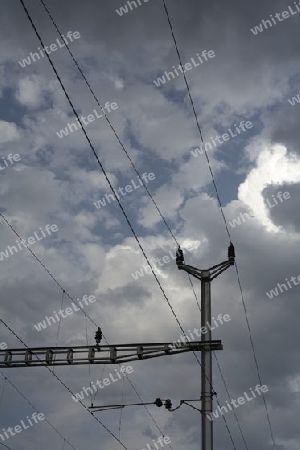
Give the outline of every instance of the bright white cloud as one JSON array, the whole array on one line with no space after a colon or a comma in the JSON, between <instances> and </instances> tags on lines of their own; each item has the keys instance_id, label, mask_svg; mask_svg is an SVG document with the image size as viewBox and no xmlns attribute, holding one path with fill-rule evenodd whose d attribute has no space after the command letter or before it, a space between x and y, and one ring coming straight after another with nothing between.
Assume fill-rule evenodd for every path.
<instances>
[{"instance_id":1,"label":"bright white cloud","mask_svg":"<svg viewBox=\"0 0 300 450\"><path fill-rule=\"evenodd\" d=\"M295 156L287 154L287 148L278 144L271 147L266 143L264 148L259 155L257 159L256 167L251 170L244 181L240 186L238 192L239 199L245 203L254 213L255 217L265 225L269 231L279 231L279 227L274 225L268 214L269 210L265 203L262 193L267 185L281 185L287 182L291 184L300 182L300 159Z\"/></svg>"}]
</instances>

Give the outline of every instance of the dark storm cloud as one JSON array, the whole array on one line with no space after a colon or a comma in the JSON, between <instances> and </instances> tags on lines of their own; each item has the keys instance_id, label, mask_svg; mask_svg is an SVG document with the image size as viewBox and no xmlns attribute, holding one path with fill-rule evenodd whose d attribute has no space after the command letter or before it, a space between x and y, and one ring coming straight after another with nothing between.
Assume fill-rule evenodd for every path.
<instances>
[{"instance_id":1,"label":"dark storm cloud","mask_svg":"<svg viewBox=\"0 0 300 450\"><path fill-rule=\"evenodd\" d=\"M134 281L130 273L145 264L116 208L91 212L92 198L101 198L103 181L96 177L94 161L86 154L86 144L79 132L60 141L54 133L72 118L59 86L52 84L54 75L45 57L24 69L17 63L40 46L18 0L2 5L0 22L1 38L0 63L2 99L0 119L9 121L7 99L20 127L20 140L7 142L0 137L1 157L13 150L23 152L25 168L1 176L1 205L18 229L26 234L55 218L61 231L59 243L37 247L37 253L75 298L95 294L98 301L87 310L112 342L177 340L181 333L152 275ZM189 148L200 144L181 76L158 89L152 81L179 64L161 0L151 0L121 17L114 11L127 3L122 0L78 2L54 0L46 3L63 33L79 30L81 38L70 45L99 96L118 103L119 108L112 120L140 168L144 170L148 157L159 173L161 165L171 176L161 176L161 190L153 189L178 236L202 242L188 257L190 263L204 268L226 258L227 242L220 214L210 197L194 193L210 189L205 159L186 159ZM238 116L250 121L255 116L261 127L254 128L263 139L286 145L290 153L298 153L299 134L298 127L299 106L291 106L287 100L298 91L297 79L299 52L298 46L300 13L254 36L250 30L272 14L289 9L290 1L214 1L177 0L167 2L183 61L188 61L203 50L213 50L217 56L209 63L187 73L198 113L208 138L214 127L228 127ZM299 370L298 328L299 307L297 287L271 300L265 294L287 277L299 274L297 186L286 183L280 186L268 186L263 192L264 199L288 189L292 198L269 211L271 220L283 229L283 233L273 235L258 221L250 221L232 230L256 349L263 382L269 386L267 400L278 449L293 450L299 446L298 414ZM50 328L40 335L32 326L60 305L61 293L37 264L23 255L16 255L1 263L2 290L1 314L31 346L56 344L57 327ZM232 397L236 398L258 382L235 273L231 270L213 283L213 314L228 313L232 320L214 333L224 342L224 350L217 354ZM10 373L22 389L76 446L108 449L119 445L71 399L69 394L44 369L20 370ZM145 401L152 401L158 396L172 398L173 402L200 396L200 370L191 354L134 363L132 379ZM173 449L199 449L201 415L189 407L174 413L150 408L166 435L171 435ZM200 327L200 316L187 279L171 261L160 279L185 329ZM262 399L237 409L249 448L267 450L272 448ZM88 130L112 177L132 177L128 164L105 123L93 123ZM142 449L161 434L143 409L124 410L121 438L129 448ZM52 55L78 109L85 115L96 107L64 48ZM169 239L162 226L158 225L150 208L140 209L134 197L129 197L128 208L135 226L139 225L144 238ZM86 344L86 323L84 317L76 314L63 322L58 345ZM53 448L54 433L48 428L12 440L12 448ZM39 1L26 2L46 45L56 41L57 35ZM76 392L89 385L88 367L58 368L57 373ZM16 395L12 397L18 408L13 407L5 389L5 426L13 425L28 414L27 404ZM98 393L97 401L105 403L122 402L122 384L117 384ZM215 447L228 450L233 447L221 418L215 424ZM241 166L246 179L254 164L245 162L244 148L248 141L240 140L236 168ZM99 418L118 435L119 414L100 413ZM219 372L214 366L214 382L221 404L227 399ZM227 418L239 448L244 446L231 412ZM14 236L1 228L0 251L13 241ZM137 397L126 381L124 392L124 401L136 401ZM20 343L3 328L0 339L19 347ZM88 342L93 342L95 326L87 322ZM100 376L100 367L91 367L92 381ZM158 257L163 253L159 244L151 256ZM212 158L216 174L224 169ZM233 172L232 183L241 181Z\"/></svg>"}]
</instances>

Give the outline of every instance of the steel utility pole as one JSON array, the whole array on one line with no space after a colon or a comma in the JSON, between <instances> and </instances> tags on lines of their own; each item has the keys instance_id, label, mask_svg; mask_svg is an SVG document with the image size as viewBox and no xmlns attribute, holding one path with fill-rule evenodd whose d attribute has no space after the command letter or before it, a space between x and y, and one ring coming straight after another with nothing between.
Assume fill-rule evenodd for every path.
<instances>
[{"instance_id":1,"label":"steel utility pole","mask_svg":"<svg viewBox=\"0 0 300 450\"><path fill-rule=\"evenodd\" d=\"M176 263L179 270L184 270L201 281L201 341L204 346L201 355L201 395L202 433L202 450L213 450L213 421L208 419L207 415L212 413L213 407L213 397L214 393L212 387L212 353L213 349L207 344L211 341L211 292L211 281L234 264L235 258L235 252L233 244L231 242L228 251L228 260L221 263L208 269L202 270L185 264L182 250L179 247L176 256ZM207 332L203 333L202 332L204 326Z\"/></svg>"}]
</instances>

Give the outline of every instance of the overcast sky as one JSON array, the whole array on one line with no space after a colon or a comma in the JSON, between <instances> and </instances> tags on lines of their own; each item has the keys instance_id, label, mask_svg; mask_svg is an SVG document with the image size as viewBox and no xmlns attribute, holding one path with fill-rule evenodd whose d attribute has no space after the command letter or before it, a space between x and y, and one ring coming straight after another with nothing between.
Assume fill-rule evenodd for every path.
<instances>
[{"instance_id":1,"label":"overcast sky","mask_svg":"<svg viewBox=\"0 0 300 450\"><path fill-rule=\"evenodd\" d=\"M286 0L201 0L166 0L177 43L188 81L194 105L208 153L227 223L236 251L238 267L261 379L268 389L265 397L277 450L298 450L300 445L299 289L290 278L300 276L299 257L300 218L299 211L300 174L299 136L300 102L299 42L300 6ZM29 246L72 297L95 296L96 300L83 308L101 328L109 343L174 342L182 333L154 277L142 271L146 261L116 201L111 200L111 190L81 129L70 132L77 120L46 56L31 56L42 48L19 0L1 1L0 26L0 211L24 240L37 234L42 238ZM108 104L107 117L139 173L147 175L147 187L181 246L186 249L186 263L205 269L226 259L229 241L205 155L200 151L201 141L162 0L141 0L130 7L122 0L44 0L101 105ZM78 114L87 118L86 132L113 187L119 190L120 201L149 259L169 257L169 262L157 267L156 274L184 330L199 328L201 318L187 274L177 269L173 256L177 246L113 132L101 112L43 6L40 0L23 0ZM0 269L1 289L0 316L29 347L84 345L93 345L96 328L80 311L38 332L34 325L71 303L40 264L24 248L10 254L7 246L17 245L16 236L2 219L0 226ZM1 369L4 374L76 449L118 450L122 447L83 407L72 399L70 393L44 368ZM224 349L216 354L232 400L251 392L259 382L235 267L229 269L212 283L212 316L228 314L231 319L213 332L213 338L222 340ZM172 413L150 405L151 418L143 407L133 407L95 414L130 450L150 448L162 433L170 438L173 450L199 450L201 443L201 414L186 405ZM133 362L130 380L145 403L169 398L176 407L182 399L198 399L201 393L200 370L192 353ZM274 444L261 395L234 409L249 450L271 450ZM72 448L43 421L1 442L13 450ZM32 408L0 374L0 431L17 426L34 412ZM75 393L115 371L119 366L98 366L57 367L54 372ZM98 391L94 404L140 402L128 380L119 380ZM215 449L229 450L234 448L222 418L214 419ZM213 384L221 406L229 400L219 369L214 362ZM246 448L232 411L225 416L237 450ZM0 341L12 349L23 345L1 324ZM47 224L57 226L57 231L41 234ZM200 303L200 281L193 282ZM90 406L90 397L84 397L83 404ZM269 293L277 287L277 295Z\"/></svg>"}]
</instances>

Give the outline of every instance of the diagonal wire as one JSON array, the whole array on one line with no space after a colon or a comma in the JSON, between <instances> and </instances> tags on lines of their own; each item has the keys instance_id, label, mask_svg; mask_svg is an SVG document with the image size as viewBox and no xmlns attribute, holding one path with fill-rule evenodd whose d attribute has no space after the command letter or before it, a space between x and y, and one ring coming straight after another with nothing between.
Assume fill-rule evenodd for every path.
<instances>
[{"instance_id":1,"label":"diagonal wire","mask_svg":"<svg viewBox=\"0 0 300 450\"><path fill-rule=\"evenodd\" d=\"M96 152L90 140L75 108L66 90L50 57L48 53L46 53L49 62L57 78L73 112L81 126L82 131L96 159L98 164L102 171L105 178L108 183L125 218L142 253L147 262L164 297L167 302L170 309L182 332L185 333L174 310L155 272L140 242L138 237L135 232L129 219L116 193ZM20 0L24 10L43 48L44 44L43 41L38 32L26 7L23 0ZM195 353L194 354L201 367L201 365ZM161 217L163 217L160 212ZM174 235L172 236L176 239ZM106 116L105 111L104 114Z\"/></svg>"},{"instance_id":2,"label":"diagonal wire","mask_svg":"<svg viewBox=\"0 0 300 450\"><path fill-rule=\"evenodd\" d=\"M104 117L111 129L126 156L130 162L135 172L140 179L140 181L151 199L156 209L167 228L178 246L179 244L171 228L162 213L157 203L154 199L146 184L143 179L141 175L129 154L115 128L107 116L101 104L101 102L96 95L90 83L87 79L82 69L78 63L74 55L67 45L66 48L78 70L97 104L104 114ZM63 38L62 34L57 24L43 0L40 1L48 15L53 25L60 36L62 40Z\"/></svg>"},{"instance_id":3,"label":"diagonal wire","mask_svg":"<svg viewBox=\"0 0 300 450\"><path fill-rule=\"evenodd\" d=\"M91 317L81 306L63 287L40 259L33 251L30 247L26 246L30 253L34 258L43 268L59 288L63 291L65 295L70 301L75 303L84 315L98 328L99 326ZM10 222L4 215L2 212L0 215L3 219L7 225L20 240L23 239ZM157 422L152 415L146 405L143 407L152 421L161 434L161 435L165 436L163 432ZM141 402L143 402L142 398L139 393L134 384L129 377L129 376L126 372L125 375L130 385ZM103 338L107 345L109 345L108 341L103 332ZM170 448L172 448L171 444L168 444Z\"/></svg>"},{"instance_id":4,"label":"diagonal wire","mask_svg":"<svg viewBox=\"0 0 300 450\"><path fill-rule=\"evenodd\" d=\"M83 314L98 328L99 325L91 318L89 314L85 312L83 308L81 308L80 304L67 292L48 269L45 265L36 255L31 248L27 247L28 250L36 260L44 269L46 272L52 279L56 284L65 294L67 298L68 298L78 306ZM0 213L0 215L6 223L18 238L21 239L23 238L20 235L11 224L3 214L4 213ZM135 393L137 395L141 402L143 402L142 398L129 377L127 373L124 373L127 379ZM163 434L161 429L152 415L146 406L144 406L147 413L159 431ZM103 338L108 346L109 344L103 332ZM168 444L170 448L172 448L170 444Z\"/></svg>"},{"instance_id":5,"label":"diagonal wire","mask_svg":"<svg viewBox=\"0 0 300 450\"><path fill-rule=\"evenodd\" d=\"M13 388L22 398L26 400L26 401L34 410L36 412L39 414L40 412L33 404L16 386L11 380L4 375L2 371L0 371L0 373L4 379L4 381L7 381ZM73 450L76 450L76 448L59 432L55 426L51 424L49 420L45 417L45 419L44 419L48 424L64 441L65 442L67 442L69 446L73 448Z\"/></svg>"},{"instance_id":6,"label":"diagonal wire","mask_svg":"<svg viewBox=\"0 0 300 450\"><path fill-rule=\"evenodd\" d=\"M113 194L132 233L147 263L151 269L153 275L164 297L168 304L175 319L183 332L184 332L176 314L155 272L150 261L147 256L143 247L130 221L126 212L123 207L121 202L117 195L113 186L108 176L104 167L101 162L97 153L87 133L83 124L63 83L48 53L46 53L47 58L65 95L72 110L78 121L81 125L81 129L98 164ZM19 0L36 35L42 47L44 47L44 43L32 19L28 10L25 5L23 0Z\"/></svg>"},{"instance_id":7,"label":"diagonal wire","mask_svg":"<svg viewBox=\"0 0 300 450\"><path fill-rule=\"evenodd\" d=\"M98 164L101 169L104 176L110 188L113 193L120 208L139 247L147 263L151 269L153 275L174 317L182 332L185 334L184 330L163 288L140 242L138 237L135 232L129 219L113 187L101 162L90 140L83 124L71 100L59 75L48 53L46 53L47 58L52 68L67 99L72 110L78 121L81 125L81 129L95 157ZM44 43L34 24L29 12L26 7L23 0L19 0L35 33L42 47L44 47ZM199 365L201 368L201 364L195 352L193 352Z\"/></svg>"},{"instance_id":8,"label":"diagonal wire","mask_svg":"<svg viewBox=\"0 0 300 450\"><path fill-rule=\"evenodd\" d=\"M73 54L69 47L66 47L73 61L85 82L93 97L100 109L105 113L105 112L101 104L90 84ZM130 156L124 145L108 117L105 115L105 119L109 125L118 141L122 149L129 160L134 170L141 180L142 178ZM162 214L157 204L153 198L147 187L145 183L143 182L144 187L155 206L159 214L178 247L179 245L178 241L176 237ZM53 25L62 39L62 34L49 10L45 4L44 0L40 0L50 19ZM194 287L190 275L188 275L189 281L197 303L199 310L201 311L200 307ZM218 366L220 371L222 369ZM224 378L222 373L222 377L224 381ZM122 414L123 409L120 413Z\"/></svg>"},{"instance_id":9,"label":"diagonal wire","mask_svg":"<svg viewBox=\"0 0 300 450\"><path fill-rule=\"evenodd\" d=\"M206 150L201 128L200 126L193 99L191 95L190 87L186 76L184 72L183 75L188 94L191 104L196 123L204 149L204 153L207 161L208 166L211 176L219 206L229 240L232 242L231 236L226 219L223 208L219 193L210 161L208 154ZM235 267L244 310L245 314L251 347L259 381L262 386L262 381L261 377L253 339L249 320L242 287L238 268L236 260L235 263ZM168 10L166 5L166 1L162 0L175 47L176 51L181 67L183 67L181 58L177 42ZM266 399L264 393L262 393L263 400L265 408L267 419L270 430L270 432L273 446L274 450L276 446L275 442L274 435L271 423L267 404Z\"/></svg>"},{"instance_id":10,"label":"diagonal wire","mask_svg":"<svg viewBox=\"0 0 300 450\"><path fill-rule=\"evenodd\" d=\"M102 427L122 446L125 450L129 450L128 449L123 443L120 439L117 438L114 433L95 416L91 413L87 406L79 399L78 398L78 402ZM46 368L54 378L56 378L59 382L71 395L75 397L75 393L72 392L72 391L66 384L63 380L61 380L59 376L51 370L51 368L44 364L41 365ZM5 327L21 342L29 351L31 349L30 348L18 335L4 320L0 318L0 322L2 322ZM41 360L36 354L36 358L41 361Z\"/></svg>"},{"instance_id":11,"label":"diagonal wire","mask_svg":"<svg viewBox=\"0 0 300 450\"><path fill-rule=\"evenodd\" d=\"M226 392L230 400L231 400L232 396L231 396L224 376L223 371L219 362L215 351L211 352L213 353L217 366L221 376L221 378L225 387ZM245 446L247 450L249 450L248 444L247 443L243 432L237 415L235 410L233 408L233 413L243 440ZM199 310L201 314L201 307L200 307L196 292L195 293L194 287L193 289L195 300L199 309Z\"/></svg>"}]
</instances>

